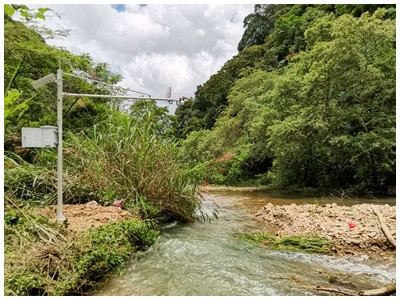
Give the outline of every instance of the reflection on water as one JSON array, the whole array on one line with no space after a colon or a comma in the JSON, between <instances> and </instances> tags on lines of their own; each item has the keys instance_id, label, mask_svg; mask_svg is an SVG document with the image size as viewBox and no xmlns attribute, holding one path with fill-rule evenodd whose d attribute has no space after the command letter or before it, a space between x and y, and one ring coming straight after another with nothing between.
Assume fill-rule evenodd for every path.
<instances>
[{"instance_id":1,"label":"reflection on water","mask_svg":"<svg viewBox=\"0 0 400 300\"><path fill-rule=\"evenodd\" d=\"M112 275L98 295L317 295L321 292L306 289L298 282L289 279L293 275L301 281L316 285L328 285L330 276L345 275L351 279L354 290L374 288L395 279L395 263L391 262L372 262L365 257L353 258L340 258L328 256L294 253L284 253L268 250L261 246L236 239L231 235L236 232L258 232L264 230L265 225L256 221L251 214L244 209L261 208L261 201L275 203L270 199L266 200L258 197L247 198L206 195L205 208L212 210L214 200L219 206L219 220L214 220L210 223L179 224L175 222L162 227L159 240L145 253L145 258L132 260L126 264L127 273L123 276ZM276 201L301 202L314 203L315 199L297 198L280 198L275 196Z\"/></svg>"},{"instance_id":2,"label":"reflection on water","mask_svg":"<svg viewBox=\"0 0 400 300\"><path fill-rule=\"evenodd\" d=\"M314 204L317 200L319 205L322 205L336 203L343 206L350 206L363 203L396 205L396 198L391 196L355 196L347 197L323 196L320 194L304 194L292 192L288 192L277 190L266 190L244 191L235 190L237 191L213 191L212 194L229 197L234 197L237 199L236 206L251 211L256 211L270 202L274 205L289 205L293 203L298 205L309 204Z\"/></svg>"}]
</instances>

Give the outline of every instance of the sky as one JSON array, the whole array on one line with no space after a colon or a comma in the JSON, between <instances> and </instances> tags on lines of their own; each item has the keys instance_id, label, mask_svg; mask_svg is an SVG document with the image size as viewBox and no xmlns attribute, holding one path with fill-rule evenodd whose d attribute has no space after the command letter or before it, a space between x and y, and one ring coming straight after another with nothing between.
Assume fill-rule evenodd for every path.
<instances>
[{"instance_id":1,"label":"sky","mask_svg":"<svg viewBox=\"0 0 400 300\"><path fill-rule=\"evenodd\" d=\"M244 31L243 24L244 17L253 11L254 5L230 5L226 4L206 5L190 5L124 4L77 5L45 4L39 5L29 4L30 8L50 7L54 12L61 13L61 19L56 17L46 18L45 24L52 29L70 29L70 35L62 39L46 40L49 45L62 46L75 54L88 53L96 63L105 62L109 63L112 72L120 74L123 78L121 85L136 90L142 91L157 97L165 97L167 89L172 86L172 98L189 97L194 96L197 86L207 81L210 76L218 71L226 61L237 54L237 45ZM172 103L169 107L170 112L175 111L176 105Z\"/></svg>"}]
</instances>

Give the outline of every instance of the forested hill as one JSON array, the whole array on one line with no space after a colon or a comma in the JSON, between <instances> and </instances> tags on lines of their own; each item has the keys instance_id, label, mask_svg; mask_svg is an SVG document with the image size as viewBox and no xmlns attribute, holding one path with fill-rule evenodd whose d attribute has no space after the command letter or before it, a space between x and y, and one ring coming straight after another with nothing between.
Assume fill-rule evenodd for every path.
<instances>
[{"instance_id":1,"label":"forested hill","mask_svg":"<svg viewBox=\"0 0 400 300\"><path fill-rule=\"evenodd\" d=\"M222 68L205 83L197 88L194 101L189 101L177 110L178 124L184 147L190 156L204 162L211 162L209 181L220 184L270 184L287 187L343 188L368 189L386 191L389 186L395 185L395 124L396 51L395 44L396 12L395 5L255 5L254 12L244 19L245 30L238 46L239 54L226 62Z\"/></svg>"}]
</instances>

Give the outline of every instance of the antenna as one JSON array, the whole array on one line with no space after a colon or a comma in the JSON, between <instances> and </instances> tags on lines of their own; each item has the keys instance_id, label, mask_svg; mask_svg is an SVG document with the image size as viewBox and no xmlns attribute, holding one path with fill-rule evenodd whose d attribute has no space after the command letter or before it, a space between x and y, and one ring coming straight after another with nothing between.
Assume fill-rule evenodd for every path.
<instances>
[{"instance_id":1,"label":"antenna","mask_svg":"<svg viewBox=\"0 0 400 300\"><path fill-rule=\"evenodd\" d=\"M170 85L166 91L165 98L171 98L172 94L172 89Z\"/></svg>"}]
</instances>

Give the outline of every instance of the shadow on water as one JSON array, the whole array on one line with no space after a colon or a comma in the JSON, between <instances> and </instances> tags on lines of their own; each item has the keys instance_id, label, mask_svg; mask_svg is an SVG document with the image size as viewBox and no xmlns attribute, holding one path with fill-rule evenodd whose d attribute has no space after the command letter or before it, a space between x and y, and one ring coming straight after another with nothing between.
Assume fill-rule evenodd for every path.
<instances>
[{"instance_id":1,"label":"shadow on water","mask_svg":"<svg viewBox=\"0 0 400 300\"><path fill-rule=\"evenodd\" d=\"M258 205L257 209L266 204L258 204L264 201L271 202L276 201L257 196L249 200L247 195L217 195L206 195L205 208L212 210L214 200L219 206L219 220L213 220L209 223L180 224L176 222L162 226L160 239L146 253L144 258L132 260L126 264L126 274L122 276L111 275L103 288L97 295L320 295L318 291L306 289L292 278L315 285L328 285L330 276L344 275L352 282L354 290L374 288L395 279L395 263L372 262L366 257L346 258L318 255L272 251L261 246L236 239L231 235L237 232L259 232L264 230L265 224L260 223L246 210ZM273 197L282 201L296 202L310 201L314 203L315 199L297 198L283 198ZM248 204L254 200L255 204ZM247 201L247 206L242 204Z\"/></svg>"}]
</instances>

